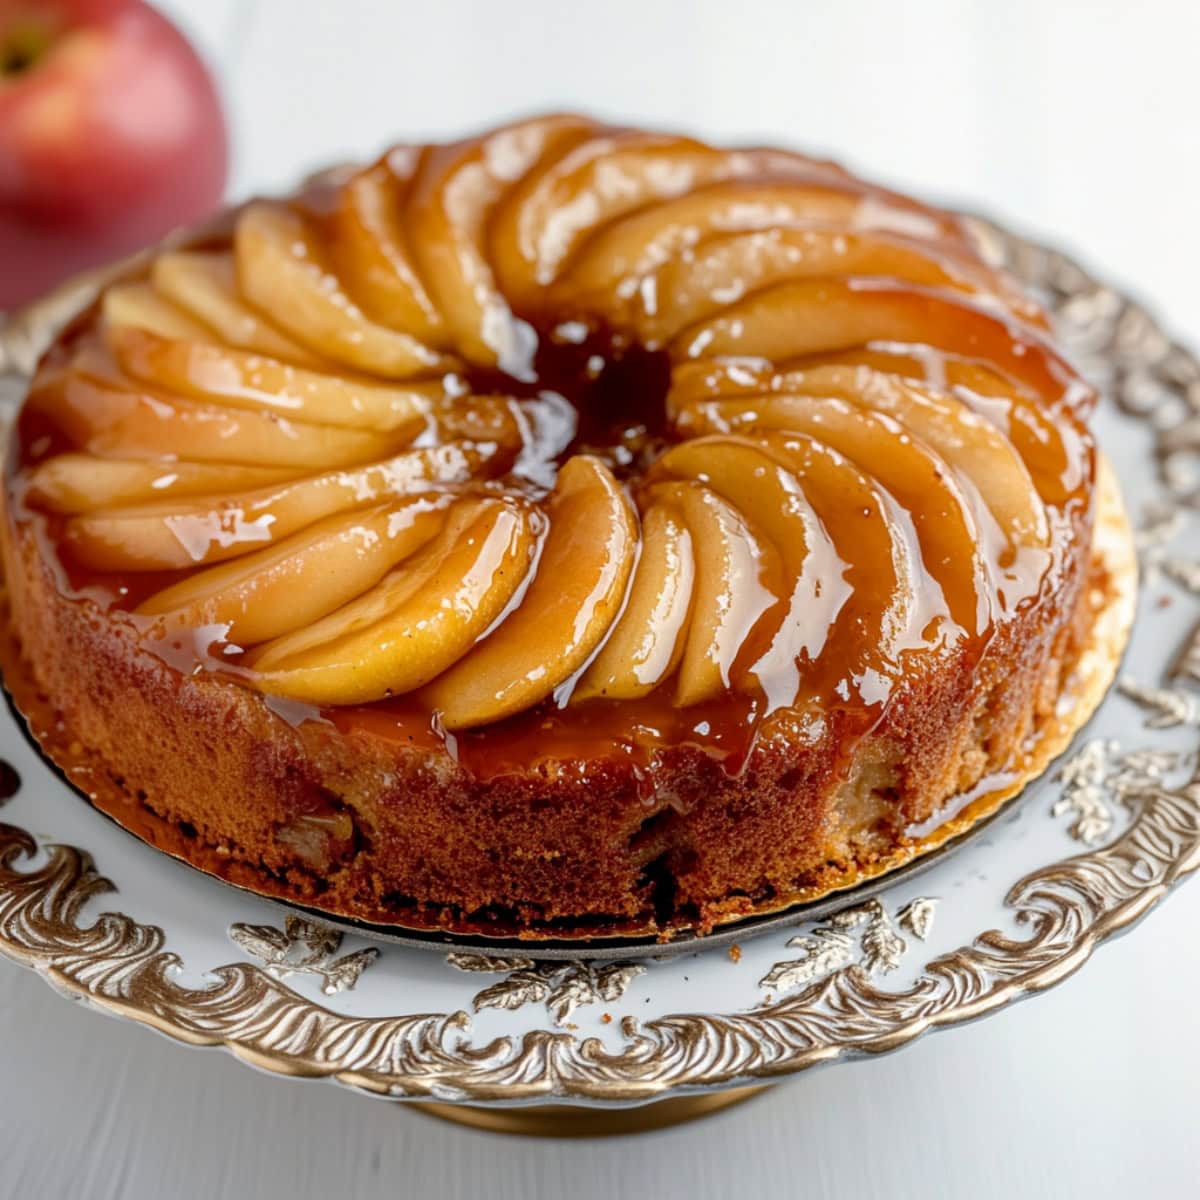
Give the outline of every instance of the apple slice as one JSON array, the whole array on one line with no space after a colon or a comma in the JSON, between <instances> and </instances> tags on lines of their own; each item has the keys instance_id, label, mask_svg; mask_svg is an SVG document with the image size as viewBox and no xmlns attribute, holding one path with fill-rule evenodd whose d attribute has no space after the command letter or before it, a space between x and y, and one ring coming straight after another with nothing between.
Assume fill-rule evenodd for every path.
<instances>
[{"instance_id":1,"label":"apple slice","mask_svg":"<svg viewBox=\"0 0 1200 1200\"><path fill-rule=\"evenodd\" d=\"M783 391L813 396L838 396L868 410L892 415L938 453L956 474L963 485L978 492L1006 540L1017 546L1044 548L1049 540L1048 523L1030 474L1009 441L998 430L955 399L905 383L891 376L863 367L827 366L781 372L778 378Z\"/></svg>"},{"instance_id":2,"label":"apple slice","mask_svg":"<svg viewBox=\"0 0 1200 1200\"><path fill-rule=\"evenodd\" d=\"M443 529L426 547L369 592L306 629L267 643L248 658L255 686L266 692L314 704L368 703L417 689L467 654L481 634L497 619L527 574L536 546L530 510L511 498L464 501L453 509Z\"/></svg>"},{"instance_id":3,"label":"apple slice","mask_svg":"<svg viewBox=\"0 0 1200 1200\"><path fill-rule=\"evenodd\" d=\"M371 319L408 333L428 346L447 348L447 329L440 313L420 277L408 247L408 236L401 214L411 179L421 159L421 148L401 145L388 152L384 159L354 176L338 193L336 209L331 223L332 255L348 290Z\"/></svg>"},{"instance_id":4,"label":"apple slice","mask_svg":"<svg viewBox=\"0 0 1200 1200\"><path fill-rule=\"evenodd\" d=\"M701 186L753 169L748 155L715 149L689 139L651 133L593 128L591 137L576 137L565 153L546 157L540 167L528 168L497 210L491 232L492 259L503 290L519 312L538 308L542 290L553 282L571 254L587 235L613 220L653 202L681 196Z\"/></svg>"},{"instance_id":5,"label":"apple slice","mask_svg":"<svg viewBox=\"0 0 1200 1200\"><path fill-rule=\"evenodd\" d=\"M277 204L253 203L238 218L234 246L239 290L255 307L269 313L292 336L314 352L369 373L394 378L428 375L450 369L453 362L408 334L371 322L347 295L328 263L326 252L305 218L295 211Z\"/></svg>"},{"instance_id":6,"label":"apple slice","mask_svg":"<svg viewBox=\"0 0 1200 1200\"><path fill-rule=\"evenodd\" d=\"M792 359L779 366L798 369L816 366L862 366L943 389L964 388L982 395L1006 398L1019 394L1027 399L1036 399L1037 393L1016 380L1006 377L983 362L968 360L955 355L916 345L906 346L881 343L870 347L859 347Z\"/></svg>"},{"instance_id":7,"label":"apple slice","mask_svg":"<svg viewBox=\"0 0 1200 1200\"><path fill-rule=\"evenodd\" d=\"M150 331L163 337L203 339L211 338L211 332L165 298L147 281L131 281L114 284L105 289L101 303L102 313L108 325L116 327L130 327Z\"/></svg>"},{"instance_id":8,"label":"apple slice","mask_svg":"<svg viewBox=\"0 0 1200 1200\"><path fill-rule=\"evenodd\" d=\"M536 337L531 327L516 318L497 283L483 243L489 219L499 199L542 158L578 138L589 123L570 117L549 116L506 127L484 137L428 149L409 189L405 209L407 236L416 262L460 353L476 364L499 367L519 379L531 376Z\"/></svg>"},{"instance_id":9,"label":"apple slice","mask_svg":"<svg viewBox=\"0 0 1200 1200\"><path fill-rule=\"evenodd\" d=\"M520 449L528 420L522 410L522 403L511 397L500 395L472 395L468 397L447 397L435 406L431 415L438 441L450 438L478 442L497 442L511 449Z\"/></svg>"},{"instance_id":10,"label":"apple slice","mask_svg":"<svg viewBox=\"0 0 1200 1200\"><path fill-rule=\"evenodd\" d=\"M277 414L212 407L147 391L134 382L105 381L69 371L47 381L30 394L28 404L49 416L75 445L101 457L147 457L299 469L319 469L384 458L396 445L397 438L362 430L340 429L281 418Z\"/></svg>"},{"instance_id":11,"label":"apple slice","mask_svg":"<svg viewBox=\"0 0 1200 1200\"><path fill-rule=\"evenodd\" d=\"M1062 505L1091 477L1092 441L1082 421L1070 410L1049 411L1031 390L985 366L916 346L912 352L864 348L799 359L779 369L762 359L693 360L675 366L667 406L673 422L693 404L718 396L746 396L784 390L791 373L833 369L867 372L863 380L878 376L881 381L893 380L901 389L914 386L935 405L947 404L968 411L999 432L1001 442L1016 452L1043 504ZM937 420L929 421L933 439L943 436ZM984 473L973 472L977 487L982 477L987 490L993 486ZM839 394L862 403L855 395L855 383ZM1030 499L1034 526L1038 526L1037 505Z\"/></svg>"},{"instance_id":12,"label":"apple slice","mask_svg":"<svg viewBox=\"0 0 1200 1200\"><path fill-rule=\"evenodd\" d=\"M442 397L442 384L393 387L317 372L245 351L191 340L163 338L141 329L112 329L108 339L118 363L131 376L195 400L254 411L277 412L290 418L341 428L370 430L408 441L422 432L435 398Z\"/></svg>"},{"instance_id":13,"label":"apple slice","mask_svg":"<svg viewBox=\"0 0 1200 1200\"><path fill-rule=\"evenodd\" d=\"M233 346L303 365L316 365L320 360L299 344L286 336L242 300L238 292L234 260L230 250L215 251L182 251L162 253L155 258L151 271L154 286L163 295L217 334L220 341Z\"/></svg>"},{"instance_id":14,"label":"apple slice","mask_svg":"<svg viewBox=\"0 0 1200 1200\"><path fill-rule=\"evenodd\" d=\"M816 186L799 181L753 180L741 178L713 184L643 207L583 233L575 256L566 262L550 293L556 302L576 302L588 311L610 309L614 299L635 297L643 279L672 261L687 263L698 246L714 235L767 231L778 232L780 224L832 227L837 237L850 228L863 198L850 186ZM654 289L650 295L669 308L671 292ZM724 275L718 282L727 287L737 275Z\"/></svg>"},{"instance_id":15,"label":"apple slice","mask_svg":"<svg viewBox=\"0 0 1200 1200\"><path fill-rule=\"evenodd\" d=\"M677 676L674 704L683 708L727 694L736 686L735 665L756 657L761 649L752 635L767 614L777 609L786 587L777 549L758 535L727 501L705 486L691 482L663 482L652 487L646 495L648 504L670 503L679 510L691 534L696 572L688 630Z\"/></svg>"},{"instance_id":16,"label":"apple slice","mask_svg":"<svg viewBox=\"0 0 1200 1200\"><path fill-rule=\"evenodd\" d=\"M390 569L431 540L443 523L449 496L429 496L411 500L400 506L386 506L334 516L318 522L268 548L194 574L150 597L135 610L141 615L165 617L164 628L195 628L213 625L225 626L223 640L247 647L308 626L374 587Z\"/></svg>"},{"instance_id":17,"label":"apple slice","mask_svg":"<svg viewBox=\"0 0 1200 1200\"><path fill-rule=\"evenodd\" d=\"M652 479L663 473L701 482L725 499L777 553L782 574L782 588L776 610L765 617L752 636L760 642L769 638L769 646L748 670L766 695L772 708L791 703L799 689L800 662L813 660L821 653L827 636L850 593L844 578L846 566L807 497L802 482L788 467L746 438L709 437L692 440L669 449L651 472Z\"/></svg>"},{"instance_id":18,"label":"apple slice","mask_svg":"<svg viewBox=\"0 0 1200 1200\"><path fill-rule=\"evenodd\" d=\"M642 519L642 545L626 605L603 646L584 673L571 696L572 705L594 697L625 700L646 696L675 670L683 652L695 572L691 536L678 513L668 504L653 504Z\"/></svg>"},{"instance_id":19,"label":"apple slice","mask_svg":"<svg viewBox=\"0 0 1200 1200\"><path fill-rule=\"evenodd\" d=\"M568 459L544 508L550 523L534 575L520 603L480 645L426 689L424 696L449 730L484 725L535 706L587 662L619 612L636 555L637 527L632 508L608 468L594 458L578 456Z\"/></svg>"},{"instance_id":20,"label":"apple slice","mask_svg":"<svg viewBox=\"0 0 1200 1200\"><path fill-rule=\"evenodd\" d=\"M754 525L754 529L777 547L784 570L793 576L801 571L812 550L813 539L821 537L797 480L746 438L713 435L688 440L668 449L652 467L646 480L652 484L668 477L699 482L716 492Z\"/></svg>"},{"instance_id":21,"label":"apple slice","mask_svg":"<svg viewBox=\"0 0 1200 1200\"><path fill-rule=\"evenodd\" d=\"M895 669L894 654L899 647L923 645L923 630L947 614L940 585L924 572L921 548L911 516L878 482L835 449L804 433L776 433L741 416L761 411L756 402L781 382L775 368L758 360L712 360L680 364L673 373L672 412L685 431L698 435L714 429L751 429L755 445L791 470L829 534L839 557L850 565L844 576L854 589L831 634L829 653L845 661L831 682L838 683L855 673L854 665L866 652L885 655L871 667L882 674ZM738 416L730 420L730 411L710 399L752 401L744 406L732 405ZM707 414L697 421L691 411L694 405ZM846 646L851 641L857 660ZM861 643L853 634L862 631Z\"/></svg>"},{"instance_id":22,"label":"apple slice","mask_svg":"<svg viewBox=\"0 0 1200 1200\"><path fill-rule=\"evenodd\" d=\"M712 235L747 233L791 226L800 229L819 227L834 235L888 235L905 239L912 245L923 244L928 252L961 246L961 232L953 222L905 198L877 192L850 178L821 174L794 164L769 163L758 152L725 152L723 166L705 172L703 184L672 195L657 194L662 202L632 206L605 226L594 221L570 259L565 256L560 280L565 296L575 289L598 299L613 294L671 260L686 261L691 250Z\"/></svg>"},{"instance_id":23,"label":"apple slice","mask_svg":"<svg viewBox=\"0 0 1200 1200\"><path fill-rule=\"evenodd\" d=\"M235 494L200 502L150 505L103 510L70 518L63 535L80 562L104 569L137 571L182 569L220 561L256 550L333 513L365 507L395 497L469 480L480 470L475 453L453 445L412 452L356 470L331 472L240 495Z\"/></svg>"},{"instance_id":24,"label":"apple slice","mask_svg":"<svg viewBox=\"0 0 1200 1200\"><path fill-rule=\"evenodd\" d=\"M710 428L707 420L697 423L696 414L703 409L713 416L716 411L705 409L707 401L765 395L776 389L775 380L776 370L773 364L762 358L729 357L712 359L700 358L676 363L671 369L671 381L665 403L668 418L672 425L685 424L689 430Z\"/></svg>"},{"instance_id":25,"label":"apple slice","mask_svg":"<svg viewBox=\"0 0 1200 1200\"><path fill-rule=\"evenodd\" d=\"M718 316L689 327L670 342L671 356L676 360L729 356L758 357L778 363L806 355L831 353L876 342L906 343L931 347L985 362L1033 388L1047 402L1065 401L1071 407L1090 405L1092 394L1053 349L1030 327L1017 327L960 299L910 287L885 285L873 280L827 278L795 281L766 288L730 306Z\"/></svg>"},{"instance_id":26,"label":"apple slice","mask_svg":"<svg viewBox=\"0 0 1200 1200\"><path fill-rule=\"evenodd\" d=\"M925 246L882 235L852 234L826 229L776 227L754 232L712 237L700 243L692 253L676 255L650 274L614 314L615 320L634 328L646 344L664 344L689 324L708 318L751 292L792 279L826 276L858 276L894 279L927 287L944 287L974 295L993 296L1024 319L1045 324L1036 306L1014 293L977 264L955 256L943 245ZM609 307L630 289L610 288L599 296L610 295ZM561 283L567 288L586 264L581 260ZM581 291L581 303L590 311L593 305L588 291Z\"/></svg>"},{"instance_id":27,"label":"apple slice","mask_svg":"<svg viewBox=\"0 0 1200 1200\"><path fill-rule=\"evenodd\" d=\"M680 415L680 429L684 433L780 431L802 433L837 450L882 484L911 515L920 540L923 559L930 576L939 582L952 617L968 634L981 633L991 620L995 593L981 554L978 532L967 497L949 467L933 451L904 430L894 419L869 412L840 399L771 394L762 396L699 402Z\"/></svg>"},{"instance_id":28,"label":"apple slice","mask_svg":"<svg viewBox=\"0 0 1200 1200\"><path fill-rule=\"evenodd\" d=\"M805 493L840 560L829 575L850 590L831 617L826 638L820 652L810 655L810 664L801 681L801 689L818 696L826 706L850 699L849 688L857 690L859 702L878 703L880 686L902 670L901 652L927 644L930 632L948 615L939 586L923 570L920 546L911 517L878 483L838 452L804 434L758 433L755 440L761 451L787 467L804 485Z\"/></svg>"},{"instance_id":29,"label":"apple slice","mask_svg":"<svg viewBox=\"0 0 1200 1200\"><path fill-rule=\"evenodd\" d=\"M875 348L855 350L821 358L822 364L866 367L920 385L924 390L947 393L1001 431L1024 463L1044 504L1060 507L1079 492L1092 475L1094 464L1094 442L1085 422L1076 411L1048 409L1032 390L982 364L918 348L909 354ZM688 371L701 364L687 364Z\"/></svg>"},{"instance_id":30,"label":"apple slice","mask_svg":"<svg viewBox=\"0 0 1200 1200\"><path fill-rule=\"evenodd\" d=\"M231 465L109 459L102 459L83 454L65 453L46 460L32 470L26 496L32 505L60 514L75 514L105 508L259 488L293 477L295 471Z\"/></svg>"}]
</instances>

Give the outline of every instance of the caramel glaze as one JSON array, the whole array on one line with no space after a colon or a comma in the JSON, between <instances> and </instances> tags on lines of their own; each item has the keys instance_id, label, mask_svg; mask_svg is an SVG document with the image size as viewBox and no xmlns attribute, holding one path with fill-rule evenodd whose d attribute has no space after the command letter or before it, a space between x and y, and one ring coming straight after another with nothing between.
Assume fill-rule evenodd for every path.
<instances>
[{"instance_id":1,"label":"caramel glaze","mask_svg":"<svg viewBox=\"0 0 1200 1200\"><path fill-rule=\"evenodd\" d=\"M109 293L46 356L19 420L8 472L10 514L35 528L63 593L137 626L147 647L183 672L212 671L260 689L280 717L448 753L481 779L550 759L581 764L624 756L653 795L655 761L675 746L698 747L736 774L761 737L822 738L834 727L845 753L884 717L901 681L948 661L976 665L1005 621L1032 605L1055 605L1067 549L1090 536L1094 448L1084 423L1092 394L1047 342L1041 312L981 260L958 220L858 182L830 165L767 151L718 152L694 143L555 117L446 147L402 148L344 183L287 206L251 206L232 239L244 324L236 328L160 264ZM436 524L455 496L485 497L511 507L510 559L528 575L472 640L476 649L530 602L564 465L585 460L616 484L643 556L654 526L672 576L689 578L690 598L662 607L657 682L644 693L610 700L594 670L637 597L638 563L630 566L604 634L549 695L497 720L442 722L438 688L463 658L425 685L367 703L311 703L274 684L224 624L185 629L138 610L197 570L145 551L148 535L89 534L89 517L131 511L128 495L96 502L48 481L47 463L148 464L179 542L190 536L176 515L205 494L246 493L439 446L450 447L419 484L390 480L372 502L426 494ZM316 261L342 304L370 314L360 340L305 312L276 310L255 275L277 237L290 237L297 262ZM220 357L232 331L287 382L298 367L362 392L368 418L329 423L321 408L351 391L317 398L313 425L262 399L269 387ZM261 525L205 528L202 549L215 564L268 544ZM604 163L633 183L629 206L597 182ZM425 389L414 416L378 387ZM228 257L228 239L198 247L213 263ZM684 173L670 185L654 182L656 168ZM706 621L708 659L691 648Z\"/></svg>"}]
</instances>

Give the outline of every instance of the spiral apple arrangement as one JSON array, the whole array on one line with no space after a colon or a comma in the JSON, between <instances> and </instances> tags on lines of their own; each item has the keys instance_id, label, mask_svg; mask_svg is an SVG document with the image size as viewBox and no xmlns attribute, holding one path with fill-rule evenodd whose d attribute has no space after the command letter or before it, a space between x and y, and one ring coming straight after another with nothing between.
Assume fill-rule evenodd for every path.
<instances>
[{"instance_id":1,"label":"spiral apple arrangement","mask_svg":"<svg viewBox=\"0 0 1200 1200\"><path fill-rule=\"evenodd\" d=\"M549 116L444 147L401 147L349 178L288 202L257 202L240 211L228 238L158 255L145 273L107 288L98 320L44 363L25 407L25 503L48 515L67 562L125 581L124 602L157 635L203 630L210 658L260 691L318 705L358 705L411 694L449 730L486 726L550 700L562 706L658 696L680 710L738 695L759 697L761 710L880 706L917 664L976 656L999 627L1054 586L1066 552L1087 527L1093 448L1082 421L1092 395L1047 341L1041 312L981 259L959 220L866 184L823 162L775 151L716 149L685 138L609 128L583 118Z\"/></svg>"}]
</instances>

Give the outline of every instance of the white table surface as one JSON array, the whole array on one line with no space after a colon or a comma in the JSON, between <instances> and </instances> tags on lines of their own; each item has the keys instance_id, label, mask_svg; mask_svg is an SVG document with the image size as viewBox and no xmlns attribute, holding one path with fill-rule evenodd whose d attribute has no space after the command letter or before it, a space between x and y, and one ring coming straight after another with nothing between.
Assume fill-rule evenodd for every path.
<instances>
[{"instance_id":1,"label":"white table surface","mask_svg":"<svg viewBox=\"0 0 1200 1200\"><path fill-rule=\"evenodd\" d=\"M1184 3L1023 0L1006 3L685 3L658 1L419 3L349 0L174 0L164 5L198 41L222 76L235 133L234 194L288 185L302 169L379 148L391 138L448 135L523 111L568 106L696 130L714 138L775 139L824 150L891 182L992 212L1073 250L1168 313L1174 330L1199 341L1200 189L1200 6ZM672 1131L593 1142L537 1142L465 1131L324 1085L267 1079L216 1051L195 1051L67 1004L31 974L0 961L0 1197L493 1197L712 1196L1195 1197L1200 1123L1200 884L1191 885L1056 991L969 1027L934 1036L890 1057L813 1072L727 1114Z\"/></svg>"}]
</instances>

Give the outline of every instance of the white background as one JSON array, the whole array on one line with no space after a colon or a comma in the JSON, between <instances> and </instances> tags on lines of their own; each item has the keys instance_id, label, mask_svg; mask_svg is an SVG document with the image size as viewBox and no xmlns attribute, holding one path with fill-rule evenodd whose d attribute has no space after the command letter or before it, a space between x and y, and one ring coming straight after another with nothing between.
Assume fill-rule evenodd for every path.
<instances>
[{"instance_id":1,"label":"white background","mask_svg":"<svg viewBox=\"0 0 1200 1200\"><path fill-rule=\"evenodd\" d=\"M828 152L890 183L993 214L1065 247L1147 299L1185 339L1200 340L1197 213L1200 208L1200 4L1103 0L800 2L613 0L583 5L561 0L419 3L358 0L173 0L163 5L197 40L221 76L236 139L232 194L288 186L303 169L377 150L391 140L448 135L538 108L569 107L695 131L713 139L773 140ZM0 1197L428 1197L775 1196L1184 1197L1200 1191L1194 1147L1200 1142L1200 884L1194 884L1056 991L982 1023L937 1036L891 1057L811 1073L731 1113L688 1128L604 1142L531 1142L466 1132L322 1085L269 1080L215 1052L186 1051L146 1032L72 1008L32 975L0 962Z\"/></svg>"}]
</instances>

